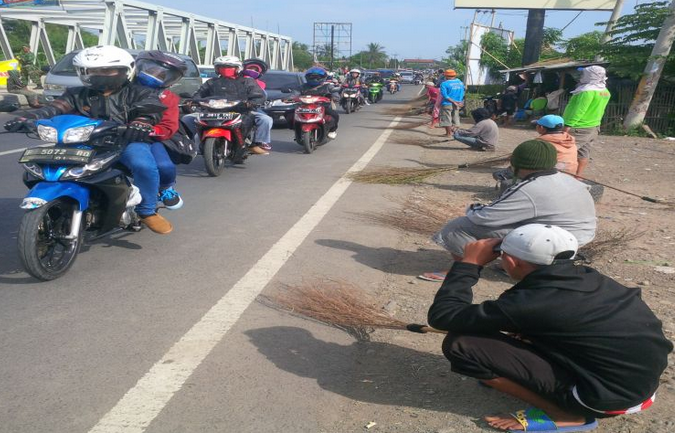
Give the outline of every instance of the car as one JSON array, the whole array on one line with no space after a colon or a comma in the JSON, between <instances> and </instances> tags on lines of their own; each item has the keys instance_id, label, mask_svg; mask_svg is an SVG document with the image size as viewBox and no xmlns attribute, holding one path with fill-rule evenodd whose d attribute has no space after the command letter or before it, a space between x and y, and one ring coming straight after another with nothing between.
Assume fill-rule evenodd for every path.
<instances>
[{"instance_id":1,"label":"car","mask_svg":"<svg viewBox=\"0 0 675 433\"><path fill-rule=\"evenodd\" d=\"M75 50L62 57L54 66L50 68L44 81L44 96L49 101L61 95L68 88L82 86L73 64L73 59L80 50ZM187 73L180 81L171 87L171 91L178 95L194 94L198 90L202 83L200 72L195 63L189 56L178 54L187 63ZM142 50L133 50L129 49L127 50L132 56L136 57Z\"/></svg>"},{"instance_id":2,"label":"car","mask_svg":"<svg viewBox=\"0 0 675 433\"><path fill-rule=\"evenodd\" d=\"M204 83L210 79L216 77L216 74L214 66L210 65L198 65L199 70L202 83Z\"/></svg>"},{"instance_id":3,"label":"car","mask_svg":"<svg viewBox=\"0 0 675 433\"><path fill-rule=\"evenodd\" d=\"M409 71L400 71L401 81L402 84L412 84L414 80L414 76L413 72Z\"/></svg>"},{"instance_id":4,"label":"car","mask_svg":"<svg viewBox=\"0 0 675 433\"><path fill-rule=\"evenodd\" d=\"M299 91L306 81L303 73L278 70L269 70L263 75L261 79L266 85L267 100L264 109L267 114L273 118L275 124L281 124L286 122L286 116L295 110L295 104L283 102L285 99L289 98L294 91Z\"/></svg>"}]
</instances>

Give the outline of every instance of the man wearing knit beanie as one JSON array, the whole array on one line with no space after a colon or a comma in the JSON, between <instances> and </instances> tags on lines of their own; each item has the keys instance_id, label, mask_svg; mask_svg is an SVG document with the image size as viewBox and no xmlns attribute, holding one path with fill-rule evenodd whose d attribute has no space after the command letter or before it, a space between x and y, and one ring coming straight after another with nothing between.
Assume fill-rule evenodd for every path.
<instances>
[{"instance_id":1,"label":"man wearing knit beanie","mask_svg":"<svg viewBox=\"0 0 675 433\"><path fill-rule=\"evenodd\" d=\"M486 238L503 238L512 230L522 225L535 223L558 226L572 233L577 239L580 247L594 239L596 227L595 207L587 186L566 174L558 172L555 168L557 161L557 152L551 143L541 140L529 140L516 147L511 158L511 165L517 179L516 183L505 191L490 204L472 204L467 208L466 215L449 221L432 239L438 244L448 250L456 261L461 260L467 243ZM418 276L422 279L432 281L442 281L445 277L446 272L429 272Z\"/></svg>"}]
</instances>

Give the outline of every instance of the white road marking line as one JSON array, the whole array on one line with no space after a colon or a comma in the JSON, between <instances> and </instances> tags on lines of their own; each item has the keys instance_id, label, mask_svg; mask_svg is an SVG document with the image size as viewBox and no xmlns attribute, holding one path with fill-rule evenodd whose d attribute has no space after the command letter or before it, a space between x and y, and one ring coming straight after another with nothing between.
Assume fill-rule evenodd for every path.
<instances>
[{"instance_id":1,"label":"white road marking line","mask_svg":"<svg viewBox=\"0 0 675 433\"><path fill-rule=\"evenodd\" d=\"M4 151L0 152L0 156L16 153L22 152L28 149L30 147L23 147L25 148L21 148L12 150ZM42 147L53 146L53 144L49 143L48 144L44 144L36 146L34 147Z\"/></svg>"},{"instance_id":2,"label":"white road marking line","mask_svg":"<svg viewBox=\"0 0 675 433\"><path fill-rule=\"evenodd\" d=\"M397 116L368 150L308 211L176 344L147 372L88 433L140 433L144 431L173 397L182 387L185 382L237 321L279 270L337 202L352 183L346 176L364 169L379 151L402 118Z\"/></svg>"}]
</instances>

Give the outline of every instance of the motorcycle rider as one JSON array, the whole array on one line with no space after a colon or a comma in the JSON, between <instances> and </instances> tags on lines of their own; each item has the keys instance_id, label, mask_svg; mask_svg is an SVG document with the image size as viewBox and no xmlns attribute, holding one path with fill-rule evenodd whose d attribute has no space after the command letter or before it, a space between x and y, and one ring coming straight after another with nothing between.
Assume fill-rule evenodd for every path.
<instances>
[{"instance_id":1,"label":"motorcycle rider","mask_svg":"<svg viewBox=\"0 0 675 433\"><path fill-rule=\"evenodd\" d=\"M339 87L334 86L332 83L326 81L328 77L327 73L323 68L317 67L312 67L306 71L305 75L306 83L302 84L300 95L321 96L332 99L334 101L339 100ZM340 115L332 108L331 103L325 103L324 105L326 116L326 125L328 131L327 137L334 140L337 136L337 131ZM288 125L292 125L291 121Z\"/></svg>"},{"instance_id":2,"label":"motorcycle rider","mask_svg":"<svg viewBox=\"0 0 675 433\"><path fill-rule=\"evenodd\" d=\"M263 91L253 78L240 75L243 66L241 60L235 56L222 56L215 59L214 66L217 76L204 83L192 97L197 98L220 97L230 100L240 100L244 106L242 110L242 121L241 134L246 138L250 132L255 121L251 111L265 103L265 95ZM257 145L250 148L243 146L236 151L234 162L239 164L243 163L247 153L250 151L254 153L266 153ZM186 125L196 137L196 117L189 115L183 118Z\"/></svg>"},{"instance_id":3,"label":"motorcycle rider","mask_svg":"<svg viewBox=\"0 0 675 433\"><path fill-rule=\"evenodd\" d=\"M181 79L187 71L187 65L184 60L174 54L154 50L140 52L136 58L136 83L161 91L159 97L161 102L167 106L159 123L154 126L154 137L158 140L151 144L151 151L156 161L159 172L159 200L163 202L166 208L171 210L180 209L183 205L183 201L180 195L175 191L174 186L176 182L176 167L169 155L163 141L168 140L178 132L179 126L179 109L180 97L168 89Z\"/></svg>"},{"instance_id":4,"label":"motorcycle rider","mask_svg":"<svg viewBox=\"0 0 675 433\"><path fill-rule=\"evenodd\" d=\"M271 132L273 125L273 119L267 115L260 106L258 109L252 112L255 118L256 130L254 140L254 145L265 151L261 153L253 152L259 154L269 154L268 151L272 149L271 144ZM264 92L267 84L260 79L269 68L266 62L259 59L252 58L243 61L243 68L242 75L249 77L255 80Z\"/></svg>"},{"instance_id":5,"label":"motorcycle rider","mask_svg":"<svg viewBox=\"0 0 675 433\"><path fill-rule=\"evenodd\" d=\"M157 199L159 188L159 171L151 149L151 144L155 140L150 136L155 132L153 127L159 123L166 108L159 99L158 92L150 88L131 83L135 70L135 60L127 51L114 46L94 46L80 51L73 59L73 64L83 86L70 88L43 108L27 111L23 116L7 122L4 126L8 131L16 132L28 127L27 123L39 119L51 118L55 116L70 113L97 119L115 121L125 125L123 136L127 144L121 156L120 162L129 168L132 174L135 186L139 188L142 200L135 210L142 222L155 233L168 234L173 230L171 223L156 212Z\"/></svg>"},{"instance_id":6,"label":"motorcycle rider","mask_svg":"<svg viewBox=\"0 0 675 433\"><path fill-rule=\"evenodd\" d=\"M360 105L365 105L367 102L364 95L364 91L368 88L363 84L365 84L361 78L361 71L355 68L350 70L348 74L343 83L343 86L351 88L358 87L359 89L359 101Z\"/></svg>"}]
</instances>

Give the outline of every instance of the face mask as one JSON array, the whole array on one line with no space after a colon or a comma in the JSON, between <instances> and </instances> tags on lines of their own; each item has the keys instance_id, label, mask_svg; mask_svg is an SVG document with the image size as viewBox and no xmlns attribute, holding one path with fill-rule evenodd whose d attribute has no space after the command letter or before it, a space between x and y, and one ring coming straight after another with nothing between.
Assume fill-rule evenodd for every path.
<instances>
[{"instance_id":1,"label":"face mask","mask_svg":"<svg viewBox=\"0 0 675 433\"><path fill-rule=\"evenodd\" d=\"M237 68L234 68L226 67L224 68L220 68L218 71L221 76L230 79L236 78L237 74Z\"/></svg>"},{"instance_id":2,"label":"face mask","mask_svg":"<svg viewBox=\"0 0 675 433\"><path fill-rule=\"evenodd\" d=\"M260 78L261 74L258 72L254 70L246 70L243 72L243 76L244 75L251 78L256 79Z\"/></svg>"}]
</instances>

